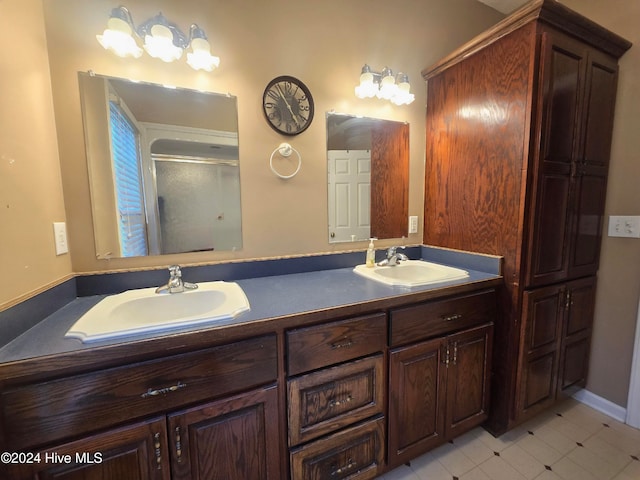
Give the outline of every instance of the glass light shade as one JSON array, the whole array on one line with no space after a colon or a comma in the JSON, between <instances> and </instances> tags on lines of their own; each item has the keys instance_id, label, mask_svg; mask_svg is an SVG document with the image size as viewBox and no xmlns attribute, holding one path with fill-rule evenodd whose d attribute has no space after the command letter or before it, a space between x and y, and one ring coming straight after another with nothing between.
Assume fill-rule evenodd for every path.
<instances>
[{"instance_id":1,"label":"glass light shade","mask_svg":"<svg viewBox=\"0 0 640 480\"><path fill-rule=\"evenodd\" d=\"M389 100L394 96L397 91L397 86L394 79L393 75L387 75L382 77L380 84L380 88L378 94L377 93L378 98Z\"/></svg>"},{"instance_id":2,"label":"glass light shade","mask_svg":"<svg viewBox=\"0 0 640 480\"><path fill-rule=\"evenodd\" d=\"M211 72L215 68L219 66L220 61L219 57L211 55L210 50L210 46L207 40L203 38L193 38L191 44L192 52L187 53L187 62L193 69L198 70L200 69Z\"/></svg>"},{"instance_id":3,"label":"glass light shade","mask_svg":"<svg viewBox=\"0 0 640 480\"><path fill-rule=\"evenodd\" d=\"M360 84L355 87L355 95L359 98L371 98L375 96L378 91L378 86L374 82L374 77L372 73L368 72L363 72L360 77Z\"/></svg>"},{"instance_id":4,"label":"glass light shade","mask_svg":"<svg viewBox=\"0 0 640 480\"><path fill-rule=\"evenodd\" d=\"M397 86L397 90L395 95L391 99L392 103L399 105L409 104L413 102L415 98L414 94L410 93L410 84L406 81L401 81Z\"/></svg>"},{"instance_id":5,"label":"glass light shade","mask_svg":"<svg viewBox=\"0 0 640 480\"><path fill-rule=\"evenodd\" d=\"M132 30L129 24L125 21L116 17L111 17L108 21L107 27L102 35L96 35L98 42L107 50L121 57L130 57L139 58L142 54L143 50L138 46L132 35Z\"/></svg>"},{"instance_id":6,"label":"glass light shade","mask_svg":"<svg viewBox=\"0 0 640 480\"><path fill-rule=\"evenodd\" d=\"M157 24L151 27L150 34L145 36L145 41L144 48L150 56L157 58L165 62L171 62L181 58L183 51L184 50L173 43L173 34L168 26Z\"/></svg>"}]
</instances>

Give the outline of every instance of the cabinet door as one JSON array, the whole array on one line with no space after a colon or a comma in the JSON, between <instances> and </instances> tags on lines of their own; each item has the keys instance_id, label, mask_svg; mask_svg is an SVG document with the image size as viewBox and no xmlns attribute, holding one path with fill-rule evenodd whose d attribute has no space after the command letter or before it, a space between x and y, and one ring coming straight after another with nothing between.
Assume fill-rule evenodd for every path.
<instances>
[{"instance_id":1,"label":"cabinet door","mask_svg":"<svg viewBox=\"0 0 640 480\"><path fill-rule=\"evenodd\" d=\"M566 306L565 318L563 323L558 390L558 395L563 397L572 395L577 390L585 385L588 371L589 357L595 301L596 277L594 276L568 283L565 296Z\"/></svg>"},{"instance_id":2,"label":"cabinet door","mask_svg":"<svg viewBox=\"0 0 640 480\"><path fill-rule=\"evenodd\" d=\"M609 57L595 50L589 50L586 74L586 89L584 100L582 131L576 176L575 203L572 225L572 249L569 268L569 278L596 274L598 268L604 219L604 210L617 85L617 63Z\"/></svg>"},{"instance_id":3,"label":"cabinet door","mask_svg":"<svg viewBox=\"0 0 640 480\"><path fill-rule=\"evenodd\" d=\"M571 197L573 185L574 166L577 155L576 149L580 133L579 125L586 59L586 48L579 42L562 35L545 32L542 38L540 69L540 85L538 95L540 116L536 128L540 137L540 146L533 202L534 214L531 227L530 242L531 246L528 261L528 284L532 286L548 284L566 279L569 266L569 258Z\"/></svg>"},{"instance_id":4,"label":"cabinet door","mask_svg":"<svg viewBox=\"0 0 640 480\"><path fill-rule=\"evenodd\" d=\"M450 357L447 376L446 426L446 435L448 439L454 438L480 424L487 418L489 402L490 363L493 332L493 325L488 325L458 333L448 338Z\"/></svg>"},{"instance_id":5,"label":"cabinet door","mask_svg":"<svg viewBox=\"0 0 640 480\"><path fill-rule=\"evenodd\" d=\"M565 285L561 285L536 289L524 293L524 302L520 352L517 410L518 415L531 415L549 406L555 402L556 396L557 374L558 368L565 296Z\"/></svg>"},{"instance_id":6,"label":"cabinet door","mask_svg":"<svg viewBox=\"0 0 640 480\"><path fill-rule=\"evenodd\" d=\"M277 388L272 386L227 398L179 412L169 416L169 438L172 461L173 480L281 480L280 460L280 450L281 440L278 410Z\"/></svg>"},{"instance_id":7,"label":"cabinet door","mask_svg":"<svg viewBox=\"0 0 640 480\"><path fill-rule=\"evenodd\" d=\"M393 350L390 356L389 381L389 402L388 461L391 468L404 463L431 449L444 441L444 414L446 391L446 340L436 339L410 346Z\"/></svg>"},{"instance_id":8,"label":"cabinet door","mask_svg":"<svg viewBox=\"0 0 640 480\"><path fill-rule=\"evenodd\" d=\"M76 441L56 446L38 453L40 459L38 463L19 466L14 470L8 470L2 478L17 480L168 480L170 476L165 417L111 430Z\"/></svg>"}]
</instances>

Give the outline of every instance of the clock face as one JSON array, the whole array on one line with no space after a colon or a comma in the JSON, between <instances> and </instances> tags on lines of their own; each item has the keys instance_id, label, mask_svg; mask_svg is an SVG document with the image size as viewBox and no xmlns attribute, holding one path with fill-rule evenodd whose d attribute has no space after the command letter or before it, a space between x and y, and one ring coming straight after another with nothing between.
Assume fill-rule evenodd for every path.
<instances>
[{"instance_id":1,"label":"clock face","mask_svg":"<svg viewBox=\"0 0 640 480\"><path fill-rule=\"evenodd\" d=\"M276 131L285 135L296 135L307 129L313 119L314 109L313 99L309 90L300 80L290 76L280 76L268 83L263 95L263 110L268 123Z\"/></svg>"}]
</instances>

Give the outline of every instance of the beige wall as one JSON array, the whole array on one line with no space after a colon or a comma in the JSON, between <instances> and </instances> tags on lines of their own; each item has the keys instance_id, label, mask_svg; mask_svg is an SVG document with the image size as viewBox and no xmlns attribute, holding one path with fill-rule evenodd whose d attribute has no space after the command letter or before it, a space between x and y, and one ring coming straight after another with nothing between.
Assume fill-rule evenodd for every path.
<instances>
[{"instance_id":1,"label":"beige wall","mask_svg":"<svg viewBox=\"0 0 640 480\"><path fill-rule=\"evenodd\" d=\"M100 271L240 258L255 258L334 251L357 248L364 252L367 243L329 245L328 241L325 114L328 110L410 122L410 214L422 218L424 145L425 87L419 71L500 19L502 15L473 0L404 0L397 2L366 0L311 2L291 0L245 2L186 0L178 3L168 0L126 2L135 22L141 22L160 11L184 30L195 21L208 33L213 53L221 57L221 67L212 73L196 73L182 61L170 65L146 56L138 60L121 59L105 51L95 39L95 33L101 33L111 8L118 5L114 1L44 0L56 115L74 272ZM238 97L243 227L243 249L238 252L210 252L132 259L96 260L95 255L77 80L77 72L90 70L102 74L234 94ZM315 99L316 113L311 128L293 139L278 135L266 124L261 109L261 95L269 80L282 74L295 75L308 85ZM364 62L379 70L385 65L408 72L417 101L406 108L377 100L359 100L352 93ZM299 175L288 181L277 178L269 168L269 155L284 140L289 140L304 158ZM405 240L395 240L386 243L420 243L421 232Z\"/></svg>"},{"instance_id":2,"label":"beige wall","mask_svg":"<svg viewBox=\"0 0 640 480\"><path fill-rule=\"evenodd\" d=\"M603 241L596 302L596 313L588 390L621 406L626 406L633 350L633 344L640 287L640 240L634 239L604 237ZM640 189L637 182L640 177L640 137L638 130L640 123L640 102L637 100L640 84L640 2L633 0L561 0L564 4L631 41L635 45L621 58L613 142L606 208L606 215L640 215Z\"/></svg>"},{"instance_id":3,"label":"beige wall","mask_svg":"<svg viewBox=\"0 0 640 480\"><path fill-rule=\"evenodd\" d=\"M52 223L56 221L65 221L65 215L47 54L42 5L41 0L0 0L0 18L4 19L0 34L0 98L0 266L3 276L0 292L0 310L45 287L68 277L71 273L70 255L56 256Z\"/></svg>"}]
</instances>

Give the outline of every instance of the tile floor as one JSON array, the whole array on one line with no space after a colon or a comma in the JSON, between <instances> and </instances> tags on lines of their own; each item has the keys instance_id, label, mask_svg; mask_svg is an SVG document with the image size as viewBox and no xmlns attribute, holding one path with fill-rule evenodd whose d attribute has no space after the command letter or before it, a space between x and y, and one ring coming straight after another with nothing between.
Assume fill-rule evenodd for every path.
<instances>
[{"instance_id":1,"label":"tile floor","mask_svg":"<svg viewBox=\"0 0 640 480\"><path fill-rule=\"evenodd\" d=\"M480 427L412 461L410 466L403 466L377 478L387 480L626 480L640 480L640 431L613 419L574 400L570 399L496 439Z\"/></svg>"}]
</instances>

